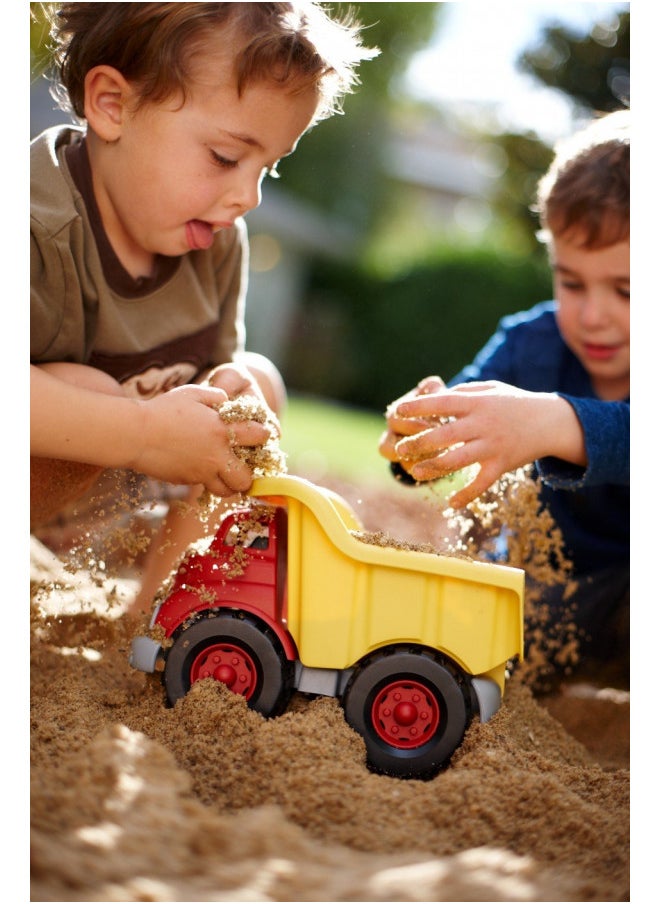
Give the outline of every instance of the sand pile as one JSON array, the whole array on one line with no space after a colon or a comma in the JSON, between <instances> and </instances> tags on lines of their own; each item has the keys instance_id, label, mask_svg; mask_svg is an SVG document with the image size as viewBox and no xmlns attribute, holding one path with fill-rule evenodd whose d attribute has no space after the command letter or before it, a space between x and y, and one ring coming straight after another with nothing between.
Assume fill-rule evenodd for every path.
<instances>
[{"instance_id":1,"label":"sand pile","mask_svg":"<svg viewBox=\"0 0 660 904\"><path fill-rule=\"evenodd\" d=\"M551 695L538 697L517 670L509 684L501 711L486 725L474 722L448 768L430 782L408 781L373 774L366 769L362 739L347 726L337 700L296 695L284 715L267 721L217 682L200 682L173 708L167 708L159 677L135 671L127 664L130 639L145 626L131 622L121 612L133 589L129 578L95 580L87 569L68 571L34 539L31 648L32 900L51 901L321 901L505 901L621 901L629 898L629 695L624 687L599 689L597 683L566 682ZM345 486L337 487L362 516L366 527L437 545L437 513L403 493L383 494Z\"/></svg>"}]
</instances>

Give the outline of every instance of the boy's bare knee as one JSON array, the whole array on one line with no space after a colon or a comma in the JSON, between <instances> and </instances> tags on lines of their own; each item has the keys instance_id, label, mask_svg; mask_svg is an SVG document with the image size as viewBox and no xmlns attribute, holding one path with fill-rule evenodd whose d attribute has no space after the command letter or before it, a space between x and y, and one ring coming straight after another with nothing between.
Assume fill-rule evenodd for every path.
<instances>
[{"instance_id":1,"label":"boy's bare knee","mask_svg":"<svg viewBox=\"0 0 660 904\"><path fill-rule=\"evenodd\" d=\"M103 470L96 465L45 458L30 457L30 530L33 531L48 524L68 506L80 499L99 477Z\"/></svg>"},{"instance_id":2,"label":"boy's bare knee","mask_svg":"<svg viewBox=\"0 0 660 904\"><path fill-rule=\"evenodd\" d=\"M279 416L283 413L287 399L287 393L284 381L278 369L266 356L253 352L244 352L237 356L237 361L247 367L257 382L269 406L274 413Z\"/></svg>"}]
</instances>

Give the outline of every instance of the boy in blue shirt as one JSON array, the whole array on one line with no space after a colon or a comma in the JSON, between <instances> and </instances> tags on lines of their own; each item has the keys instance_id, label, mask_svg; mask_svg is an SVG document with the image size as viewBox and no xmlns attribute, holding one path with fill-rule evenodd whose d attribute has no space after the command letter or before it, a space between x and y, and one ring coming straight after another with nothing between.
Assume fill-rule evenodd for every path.
<instances>
[{"instance_id":1,"label":"boy in blue shirt","mask_svg":"<svg viewBox=\"0 0 660 904\"><path fill-rule=\"evenodd\" d=\"M380 442L380 452L414 481L429 481L478 462L480 468L473 480L450 497L449 504L457 510L476 498L505 473L532 462L541 481L541 497L562 533L565 554L572 562L578 589L572 598L577 626L586 634L585 653L601 658L626 651L629 604L630 330L629 292L630 276L630 111L618 111L595 121L557 148L555 159L539 184L536 201L554 275L555 300L503 319L487 345L446 387L440 377L429 377L387 409L387 429ZM547 601L559 618L561 600L549 591Z\"/></svg>"}]
</instances>

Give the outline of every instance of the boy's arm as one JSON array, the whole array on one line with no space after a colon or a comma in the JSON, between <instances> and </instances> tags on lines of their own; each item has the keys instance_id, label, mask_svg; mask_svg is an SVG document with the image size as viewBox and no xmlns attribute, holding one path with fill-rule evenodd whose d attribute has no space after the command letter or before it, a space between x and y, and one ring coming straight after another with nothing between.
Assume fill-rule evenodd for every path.
<instances>
[{"instance_id":1,"label":"boy's arm","mask_svg":"<svg viewBox=\"0 0 660 904\"><path fill-rule=\"evenodd\" d=\"M75 385L53 376L41 368L30 365L30 455L96 464L101 467L123 467L135 454L136 437L141 431L142 412L137 403L123 396L117 397ZM116 429L120 422L121 430Z\"/></svg>"},{"instance_id":2,"label":"boy's arm","mask_svg":"<svg viewBox=\"0 0 660 904\"><path fill-rule=\"evenodd\" d=\"M188 385L170 391L145 402L95 391L66 382L35 366L31 366L31 455L88 463L105 468L129 468L158 479L181 484L202 484L213 493L223 496L248 489L252 480L251 469L233 454L232 445L260 445L268 439L269 432L263 425L250 421L227 424L220 419L216 409L229 397L223 389Z\"/></svg>"}]
</instances>

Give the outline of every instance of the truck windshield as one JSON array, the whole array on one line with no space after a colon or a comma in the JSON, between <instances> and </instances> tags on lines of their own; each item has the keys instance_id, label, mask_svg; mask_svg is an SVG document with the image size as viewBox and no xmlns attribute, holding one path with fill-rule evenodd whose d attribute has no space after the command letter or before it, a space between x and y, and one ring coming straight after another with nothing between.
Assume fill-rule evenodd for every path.
<instances>
[{"instance_id":1,"label":"truck windshield","mask_svg":"<svg viewBox=\"0 0 660 904\"><path fill-rule=\"evenodd\" d=\"M244 548L267 549L269 540L269 533L268 526L265 525L255 528L246 529L245 525L237 524L233 524L228 530L223 543L228 546L240 546Z\"/></svg>"}]
</instances>

